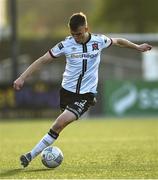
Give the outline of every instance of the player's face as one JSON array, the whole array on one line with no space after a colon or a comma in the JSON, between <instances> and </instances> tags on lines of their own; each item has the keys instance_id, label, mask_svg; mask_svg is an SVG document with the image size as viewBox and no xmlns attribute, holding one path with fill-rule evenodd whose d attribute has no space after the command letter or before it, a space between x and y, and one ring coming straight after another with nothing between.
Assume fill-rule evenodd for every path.
<instances>
[{"instance_id":1,"label":"player's face","mask_svg":"<svg viewBox=\"0 0 158 180\"><path fill-rule=\"evenodd\" d=\"M72 35L77 43L84 43L86 41L88 29L86 26L81 26L75 31L73 31L70 29L71 36Z\"/></svg>"}]
</instances>

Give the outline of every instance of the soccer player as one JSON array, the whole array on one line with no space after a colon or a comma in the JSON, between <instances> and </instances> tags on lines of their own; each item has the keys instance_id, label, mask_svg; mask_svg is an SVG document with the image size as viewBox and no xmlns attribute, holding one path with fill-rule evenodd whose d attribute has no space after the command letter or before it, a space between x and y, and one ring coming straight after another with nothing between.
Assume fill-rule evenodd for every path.
<instances>
[{"instance_id":1,"label":"soccer player","mask_svg":"<svg viewBox=\"0 0 158 180\"><path fill-rule=\"evenodd\" d=\"M152 46L148 44L144 43L139 45L131 42L125 39L119 38L109 38L102 34L94 34L89 32L86 15L81 12L80 13L76 13L71 16L68 23L71 35L67 37L56 45L45 54L34 62L15 80L13 85L16 90L20 90L23 86L25 81L29 77L35 72L40 69L46 64L54 61L58 57L65 54L66 60L66 64L65 71L63 75L62 83L60 91L60 106L62 113L57 117L49 131L37 144L30 152L24 154L20 157L21 165L25 167L45 148L53 143L58 137L60 133L67 125L76 120L89 109L89 107L94 105L96 102L96 98L98 79L98 69L100 61L100 56L102 49L107 48L113 45L116 46L134 49L138 51L143 52L151 50Z\"/></svg>"}]
</instances>

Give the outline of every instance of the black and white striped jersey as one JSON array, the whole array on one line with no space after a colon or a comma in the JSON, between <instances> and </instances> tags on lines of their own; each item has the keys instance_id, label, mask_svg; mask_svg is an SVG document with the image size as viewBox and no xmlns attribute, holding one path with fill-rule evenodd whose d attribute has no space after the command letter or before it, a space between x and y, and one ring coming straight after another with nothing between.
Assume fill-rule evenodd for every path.
<instances>
[{"instance_id":1,"label":"black and white striped jersey","mask_svg":"<svg viewBox=\"0 0 158 180\"><path fill-rule=\"evenodd\" d=\"M65 40L60 42L56 45L49 51L52 56L54 57L58 57L62 55L65 55L66 59L66 65L65 70L63 74L62 87L67 90L78 94L82 94L90 92L95 93L97 92L98 76L98 70L100 61L100 57L102 49L108 47L112 44L112 40L104 35L100 34L90 34L88 41L86 43L82 44L77 43L72 36L67 37Z\"/></svg>"}]
</instances>

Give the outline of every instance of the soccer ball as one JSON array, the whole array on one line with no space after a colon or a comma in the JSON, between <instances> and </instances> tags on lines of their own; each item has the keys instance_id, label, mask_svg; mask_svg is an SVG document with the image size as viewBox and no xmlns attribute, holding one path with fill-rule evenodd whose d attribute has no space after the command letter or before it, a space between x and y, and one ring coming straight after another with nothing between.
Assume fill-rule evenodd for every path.
<instances>
[{"instance_id":1,"label":"soccer ball","mask_svg":"<svg viewBox=\"0 0 158 180\"><path fill-rule=\"evenodd\" d=\"M57 147L53 146L54 147L50 146L46 148L42 151L41 156L41 160L44 165L49 168L55 168L61 164L63 160L63 154L61 150Z\"/></svg>"}]
</instances>

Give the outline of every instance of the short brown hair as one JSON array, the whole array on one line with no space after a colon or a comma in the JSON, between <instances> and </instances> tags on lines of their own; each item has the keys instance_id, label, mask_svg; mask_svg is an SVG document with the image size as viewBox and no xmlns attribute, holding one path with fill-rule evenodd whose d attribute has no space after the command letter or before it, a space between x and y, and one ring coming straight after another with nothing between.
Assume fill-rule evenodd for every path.
<instances>
[{"instance_id":1,"label":"short brown hair","mask_svg":"<svg viewBox=\"0 0 158 180\"><path fill-rule=\"evenodd\" d=\"M87 27L87 18L85 14L81 12L79 13L75 13L70 17L68 25L71 30L75 31L79 28L78 27L86 25Z\"/></svg>"}]
</instances>

